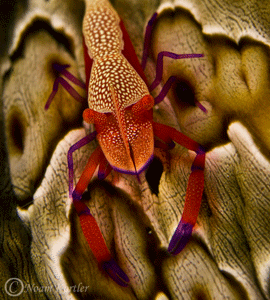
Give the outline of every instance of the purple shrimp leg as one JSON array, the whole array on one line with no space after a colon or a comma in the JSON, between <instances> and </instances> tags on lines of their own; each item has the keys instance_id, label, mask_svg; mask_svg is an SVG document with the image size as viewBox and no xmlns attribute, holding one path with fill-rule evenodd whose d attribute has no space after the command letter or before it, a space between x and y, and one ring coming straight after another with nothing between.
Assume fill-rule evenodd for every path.
<instances>
[{"instance_id":1,"label":"purple shrimp leg","mask_svg":"<svg viewBox=\"0 0 270 300\"><path fill-rule=\"evenodd\" d=\"M176 54L171 52L165 51L161 51L158 55L157 59L156 74L155 80L153 82L149 88L150 92L156 88L160 83L162 79L163 69L163 57L169 57L175 59L193 58L198 57L202 57L205 55L201 54Z\"/></svg>"},{"instance_id":2,"label":"purple shrimp leg","mask_svg":"<svg viewBox=\"0 0 270 300\"><path fill-rule=\"evenodd\" d=\"M205 55L201 54L177 54L167 51L163 51L158 54L156 72L156 77L155 79L149 88L150 92L159 85L162 79L163 67L163 57L166 56L175 59L189 58L202 57ZM143 53L141 65L143 70L146 68L147 58L149 54L151 39L152 30L158 14L154 13L147 25L145 34L144 43ZM175 82L176 78L175 76L171 76L167 81L163 87L159 95L155 99L155 104L159 104L165 97L173 83ZM197 101L196 100L196 104L202 111L207 112L206 108Z\"/></svg>"},{"instance_id":3,"label":"purple shrimp leg","mask_svg":"<svg viewBox=\"0 0 270 300\"><path fill-rule=\"evenodd\" d=\"M91 142L96 137L97 133L97 132L95 131L90 134L86 136L70 147L67 157L68 159L69 179L69 196L72 197L73 189L73 183L74 175L73 162L72 153L78 149Z\"/></svg>"},{"instance_id":4,"label":"purple shrimp leg","mask_svg":"<svg viewBox=\"0 0 270 300\"><path fill-rule=\"evenodd\" d=\"M175 82L176 78L175 76L173 76L169 77L169 78L165 84L162 88L162 89L157 97L155 97L154 102L155 100L155 105L158 104L163 101L169 90L174 82Z\"/></svg>"},{"instance_id":5,"label":"purple shrimp leg","mask_svg":"<svg viewBox=\"0 0 270 300\"><path fill-rule=\"evenodd\" d=\"M153 26L158 14L155 12L149 21L147 25L144 40L144 46L142 59L141 66L143 70L145 69L148 55L149 53L151 39L151 35Z\"/></svg>"},{"instance_id":6,"label":"purple shrimp leg","mask_svg":"<svg viewBox=\"0 0 270 300\"><path fill-rule=\"evenodd\" d=\"M155 100L155 105L158 104L163 101L168 92L172 85L175 81L176 80L176 76L170 76L169 79L168 79L157 97L155 97L154 102ZM195 103L197 107L199 107L203 112L207 113L207 109L198 101L195 102Z\"/></svg>"},{"instance_id":7,"label":"purple shrimp leg","mask_svg":"<svg viewBox=\"0 0 270 300\"><path fill-rule=\"evenodd\" d=\"M158 54L157 61L156 72L156 76L153 82L149 88L150 92L156 88L160 83L162 79L163 69L163 57L169 57L174 59L193 58L203 57L205 55L201 54L176 54L171 52L165 51L163 51ZM170 88L175 81L176 80L176 76L171 76L167 81L163 87L160 93L155 99L155 104L159 103L164 99ZM201 104L199 103L201 102L196 101L195 103L202 111L207 112L206 108Z\"/></svg>"},{"instance_id":8,"label":"purple shrimp leg","mask_svg":"<svg viewBox=\"0 0 270 300\"><path fill-rule=\"evenodd\" d=\"M79 94L65 79L61 77L57 77L55 80L53 87L53 90L48 99L45 106L46 111L49 107L56 93L57 93L59 84L61 84L74 99L80 102L86 101L84 100L86 99L79 95ZM85 84L74 76L69 72L65 69L70 66L68 65L61 65L57 63L53 63L53 69L57 71L64 76L70 81L84 89L86 89L86 88Z\"/></svg>"}]
</instances>

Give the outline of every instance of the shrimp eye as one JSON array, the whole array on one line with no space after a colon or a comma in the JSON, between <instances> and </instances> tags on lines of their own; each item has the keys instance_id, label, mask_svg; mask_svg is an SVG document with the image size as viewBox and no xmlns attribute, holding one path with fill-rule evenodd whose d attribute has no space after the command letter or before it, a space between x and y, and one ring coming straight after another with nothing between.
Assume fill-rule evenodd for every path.
<instances>
[{"instance_id":1,"label":"shrimp eye","mask_svg":"<svg viewBox=\"0 0 270 300\"><path fill-rule=\"evenodd\" d=\"M84 110L83 114L83 118L85 122L92 124L94 123L94 118L95 112L91 109L88 108Z\"/></svg>"},{"instance_id":2,"label":"shrimp eye","mask_svg":"<svg viewBox=\"0 0 270 300\"><path fill-rule=\"evenodd\" d=\"M88 108L84 110L83 114L83 118L85 122L93 124L94 123L102 124L106 123L107 119L107 117L104 113L100 113Z\"/></svg>"},{"instance_id":3,"label":"shrimp eye","mask_svg":"<svg viewBox=\"0 0 270 300\"><path fill-rule=\"evenodd\" d=\"M146 111L151 109L154 105L154 100L152 96L150 95L146 95L142 98L136 103L132 106L132 110L133 114L137 116L140 115Z\"/></svg>"}]
</instances>

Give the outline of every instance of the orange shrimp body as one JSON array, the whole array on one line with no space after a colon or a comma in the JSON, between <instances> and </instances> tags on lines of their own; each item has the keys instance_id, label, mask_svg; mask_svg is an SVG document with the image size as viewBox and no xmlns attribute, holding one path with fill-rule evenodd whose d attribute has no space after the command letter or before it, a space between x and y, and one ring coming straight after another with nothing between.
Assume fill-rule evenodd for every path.
<instances>
[{"instance_id":1,"label":"orange shrimp body","mask_svg":"<svg viewBox=\"0 0 270 300\"><path fill-rule=\"evenodd\" d=\"M106 158L111 166L116 170L123 173L138 174L145 169L153 157L154 145L154 140L152 124L152 111L148 111L144 114L137 117L132 113L132 109L121 110L119 118L113 113L106 116L106 123L97 121L95 124L96 128L98 141Z\"/></svg>"},{"instance_id":2,"label":"orange shrimp body","mask_svg":"<svg viewBox=\"0 0 270 300\"><path fill-rule=\"evenodd\" d=\"M84 118L86 122L94 123L96 128L98 141L107 160L112 167L118 171L131 174L138 174L147 166L153 157L154 145L154 140L152 124L152 113L145 110L140 110L140 106L146 106L149 110L155 102L152 98L144 81L125 58L122 53L124 43L122 37L122 32L120 26L120 18L108 4L105 5L100 1L87 8L83 24L83 31L89 55L93 60L88 92L88 103L89 107L84 114ZM133 108L131 107L140 101L140 104Z\"/></svg>"},{"instance_id":3,"label":"orange shrimp body","mask_svg":"<svg viewBox=\"0 0 270 300\"><path fill-rule=\"evenodd\" d=\"M60 76L55 79L53 89L44 108L48 108L60 84L78 101L84 100L69 83L66 79L83 88L88 85L88 102L89 108L85 109L83 115L84 120L95 125L96 131L90 133L70 147L67 155L69 175L69 193L76 211L80 219L81 228L88 243L97 261L114 281L123 286L128 286L129 278L112 257L97 223L85 202L81 201L82 197L98 166L98 178L103 179L108 175L112 168L123 173L138 174L146 168L153 157L154 149L154 136L158 138L156 146L170 150L175 142L197 153L192 165L187 188L186 197L182 217L169 243L168 252L175 255L182 251L190 238L199 213L204 187L205 150L202 146L172 127L154 122L153 117L153 105L162 101L175 79L175 76L171 76L164 85L160 93L154 100L147 87L143 71L147 57L147 43L144 51L142 65L140 65L122 22L108 0L87 0L86 5L86 10L83 22L83 33L88 54L85 55L86 85L66 70L68 65L53 64L53 68L59 72L65 79ZM74 173L72 153L92 141L96 136L100 145L90 156L75 188L73 190ZM151 91L161 82L163 64L162 60L165 56L175 59L202 57L202 54L177 54L166 51L158 53L157 62L156 78L150 87ZM145 41L149 41L149 30L158 14L154 13L147 26ZM197 103L200 108L206 112L203 106Z\"/></svg>"}]
</instances>

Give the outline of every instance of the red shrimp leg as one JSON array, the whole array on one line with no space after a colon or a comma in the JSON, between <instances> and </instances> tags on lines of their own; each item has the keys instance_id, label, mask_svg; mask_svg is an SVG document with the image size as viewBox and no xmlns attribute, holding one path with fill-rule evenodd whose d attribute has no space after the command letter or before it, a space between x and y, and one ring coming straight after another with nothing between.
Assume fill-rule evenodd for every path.
<instances>
[{"instance_id":1,"label":"red shrimp leg","mask_svg":"<svg viewBox=\"0 0 270 300\"><path fill-rule=\"evenodd\" d=\"M95 150L90 157L82 174L73 192L72 192L73 184L73 166L72 153L76 150L87 144L95 138L96 132L93 133L80 140L69 149L68 154L69 180L69 189L72 194L73 204L79 217L82 230L91 250L98 262L113 280L122 286L127 286L129 281L127 276L114 260L111 255L106 244L95 218L91 214L89 209L85 203L81 201L82 195L89 183L99 163L105 166L105 158L100 147ZM105 169L105 176L107 173Z\"/></svg>"},{"instance_id":2,"label":"red shrimp leg","mask_svg":"<svg viewBox=\"0 0 270 300\"><path fill-rule=\"evenodd\" d=\"M202 146L188 137L181 133L175 129L169 126L153 122L154 134L164 142L169 144L174 141L190 150L194 150L197 154L193 162L191 169L191 173L188 182L184 207L182 217L177 227L169 244L168 251L169 252L174 255L178 254L186 245L190 238L192 234L192 230L196 222L199 213L202 197L204 186L204 174L205 156L205 152Z\"/></svg>"},{"instance_id":3,"label":"red shrimp leg","mask_svg":"<svg viewBox=\"0 0 270 300\"><path fill-rule=\"evenodd\" d=\"M133 46L127 31L122 20L120 22L120 26L123 36L124 43L124 47L122 51L122 53L129 62L145 82L147 82L143 69L142 69L139 61Z\"/></svg>"},{"instance_id":4,"label":"red shrimp leg","mask_svg":"<svg viewBox=\"0 0 270 300\"><path fill-rule=\"evenodd\" d=\"M85 190L91 179L100 160L102 156L102 151L99 146L92 154L89 159L85 168L72 194L73 199L73 203L76 211L79 216L82 230L91 250L98 262L113 280L122 286L128 286L129 278L117 264L112 257L109 251L95 218L91 214L89 209L84 202L80 201L82 194Z\"/></svg>"},{"instance_id":5,"label":"red shrimp leg","mask_svg":"<svg viewBox=\"0 0 270 300\"><path fill-rule=\"evenodd\" d=\"M65 79L61 77L57 77L54 82L53 89L47 101L45 107L46 111L49 107L54 97L58 90L59 84L61 84L74 99L80 102L84 102L85 98L79 95L79 94ZM64 76L70 81L84 89L86 89L86 88L85 84L74 76L69 72L65 69L70 66L68 65L61 65L57 63L53 63L53 69L57 71Z\"/></svg>"},{"instance_id":6,"label":"red shrimp leg","mask_svg":"<svg viewBox=\"0 0 270 300\"><path fill-rule=\"evenodd\" d=\"M173 141L169 144L163 143L163 142L159 140L155 140L154 143L155 148L157 148L161 149L166 150L166 151L171 150L173 149L175 145Z\"/></svg>"},{"instance_id":7,"label":"red shrimp leg","mask_svg":"<svg viewBox=\"0 0 270 300\"><path fill-rule=\"evenodd\" d=\"M102 155L100 159L98 174L98 179L100 180L104 180L109 174L112 170L112 168L105 157L103 153L102 154Z\"/></svg>"},{"instance_id":8,"label":"red shrimp leg","mask_svg":"<svg viewBox=\"0 0 270 300\"><path fill-rule=\"evenodd\" d=\"M86 84L86 86L89 86L90 77L91 73L91 69L92 67L93 61L90 57L88 53L87 45L86 47L84 36L83 38L83 44L84 54L85 68Z\"/></svg>"},{"instance_id":9,"label":"red shrimp leg","mask_svg":"<svg viewBox=\"0 0 270 300\"><path fill-rule=\"evenodd\" d=\"M94 140L97 134L97 133L95 130L94 132L86 136L70 147L67 157L68 161L69 177L69 196L72 197L73 187L74 174L73 165L72 153L76 150L91 142L93 140Z\"/></svg>"}]
</instances>

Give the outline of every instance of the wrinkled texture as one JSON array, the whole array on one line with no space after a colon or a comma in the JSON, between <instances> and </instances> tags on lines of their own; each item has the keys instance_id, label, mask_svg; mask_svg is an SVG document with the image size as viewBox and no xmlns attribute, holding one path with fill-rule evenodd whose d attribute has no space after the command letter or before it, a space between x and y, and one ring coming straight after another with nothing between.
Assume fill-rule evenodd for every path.
<instances>
[{"instance_id":1,"label":"wrinkled texture","mask_svg":"<svg viewBox=\"0 0 270 300\"><path fill-rule=\"evenodd\" d=\"M154 120L176 128L207 147L204 196L199 218L194 230L192 240L180 254L174 257L167 254L166 249L182 214L187 182L194 153L178 145L169 153L162 151L156 153L163 166L160 175L149 181L161 164L156 159L147 172L142 174L140 183L132 176L112 173L105 182L93 181L84 195L84 199L97 220L108 246L121 267L130 278L130 286L124 289L115 284L97 265L81 231L78 219L68 196L67 152L70 146L93 130L92 126L71 130L82 125L81 111L87 104L78 104L61 86L51 106L45 113L44 107L57 74L51 71L51 61L72 64L68 71L84 80L81 26L84 9L83 2L53 1L48 2L30 1L26 7L22 3L14 14L14 33L10 43L8 60L1 60L1 73L3 77L3 89L2 102L5 126L6 145L9 157L10 175L18 205L22 206L34 197L33 203L27 208L18 208L19 219L14 213L8 229L18 248L23 248L25 256L16 275L28 274L26 281L50 289L44 293L23 294L25 297L57 299L89 298L100 299L270 299L269 272L270 225L269 152L270 144L269 125L269 3L265 1L128 1L114 0L113 4L126 26L138 56L142 56L143 32L149 18L157 9L160 14L152 35L150 60L145 71L150 84L154 78L157 53L163 50L179 53L204 53L204 58L178 60L164 59L164 81L172 75L177 76L177 81L164 101L154 108ZM88 158L97 146L95 141L74 153L75 178L77 182ZM10 246L5 233L2 247L6 258L17 252ZM11 277L7 262L1 259L1 279ZM207 115L194 105L194 100L201 101L208 111ZM73 285L84 287L81 293L72 292ZM31 26L37 19L41 21L37 31ZM4 73L8 66L12 67L9 73ZM157 95L159 88L153 91L153 96ZM29 267L24 266L28 258ZM1 291L4 299L8 295ZM78 88L80 95L85 93Z\"/></svg>"},{"instance_id":2,"label":"wrinkled texture","mask_svg":"<svg viewBox=\"0 0 270 300\"><path fill-rule=\"evenodd\" d=\"M48 34L46 31L33 32L30 37L26 39L25 53L25 57L16 61L13 65L13 69L9 77L5 83L5 88L3 94L4 106L3 106L5 121L7 141L7 147L10 157L10 169L12 181L16 193L22 200L32 195L34 191L47 162L49 156L52 152L55 141L60 136L76 121L76 113L80 112L78 103L70 96L65 97L65 103L61 100L61 90L55 99L57 105L52 105L48 111L44 110L44 97L48 97L53 83L52 79L53 71L49 66L51 61L58 59L58 55L63 60L74 64L71 57L66 54ZM33 63L30 58L36 56L40 59L39 63ZM37 80L40 84L33 84ZM54 126L47 126L53 122ZM50 43L50 47L45 46ZM63 53L61 56L61 49Z\"/></svg>"}]
</instances>

